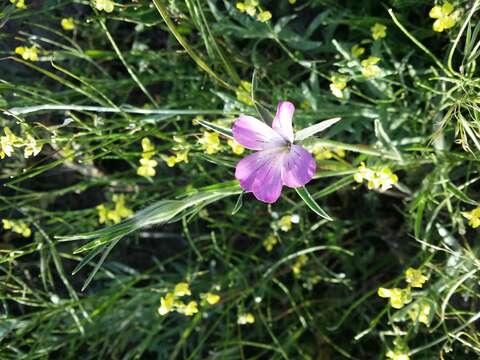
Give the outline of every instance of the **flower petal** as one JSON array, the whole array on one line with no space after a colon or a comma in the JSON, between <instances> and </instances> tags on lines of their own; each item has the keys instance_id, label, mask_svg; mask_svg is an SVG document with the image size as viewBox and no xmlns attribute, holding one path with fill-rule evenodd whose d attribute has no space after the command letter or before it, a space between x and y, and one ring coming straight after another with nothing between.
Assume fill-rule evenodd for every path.
<instances>
[{"instance_id":1,"label":"flower petal","mask_svg":"<svg viewBox=\"0 0 480 360\"><path fill-rule=\"evenodd\" d=\"M295 111L295 107L293 103L286 101L280 101L278 104L277 111L275 117L273 121L272 128L286 140L293 144L294 138L293 128L292 124L293 116Z\"/></svg>"},{"instance_id":2,"label":"flower petal","mask_svg":"<svg viewBox=\"0 0 480 360\"><path fill-rule=\"evenodd\" d=\"M245 157L237 163L235 174L235 178L240 181L240 184L243 189L248 192L253 192L253 184L256 178L256 175L260 168L264 167L270 162L274 161L274 159L278 154L278 150L274 149L259 151Z\"/></svg>"},{"instance_id":3,"label":"flower petal","mask_svg":"<svg viewBox=\"0 0 480 360\"><path fill-rule=\"evenodd\" d=\"M300 146L296 145L292 145L289 153L283 157L282 172L282 181L284 185L293 188L301 187L310 181L314 175L316 170L316 163L312 155L307 150Z\"/></svg>"},{"instance_id":4,"label":"flower petal","mask_svg":"<svg viewBox=\"0 0 480 360\"><path fill-rule=\"evenodd\" d=\"M242 115L234 122L232 129L234 139L240 144L246 148L253 150L260 150L283 145L285 142L282 137L265 123L251 116Z\"/></svg>"},{"instance_id":5,"label":"flower petal","mask_svg":"<svg viewBox=\"0 0 480 360\"><path fill-rule=\"evenodd\" d=\"M280 196L282 188L282 170L283 158L286 154L282 152L277 152L276 156L270 161L269 161L263 166L259 168L255 175L255 179L253 183L253 195L259 200L268 203L273 203L277 201Z\"/></svg>"}]
</instances>

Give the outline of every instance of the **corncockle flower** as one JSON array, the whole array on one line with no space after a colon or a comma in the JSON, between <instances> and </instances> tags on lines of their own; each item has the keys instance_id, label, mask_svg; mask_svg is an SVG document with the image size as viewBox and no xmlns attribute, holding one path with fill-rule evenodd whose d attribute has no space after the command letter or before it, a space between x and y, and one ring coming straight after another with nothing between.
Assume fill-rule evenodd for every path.
<instances>
[{"instance_id":1,"label":"corncockle flower","mask_svg":"<svg viewBox=\"0 0 480 360\"><path fill-rule=\"evenodd\" d=\"M292 123L295 107L291 102L281 101L278 105L276 114L271 127L254 117L243 115L238 118L233 125L232 130L234 139L245 148L258 151L240 160L236 167L235 176L240 182L241 187L248 192L252 192L258 200L268 203L273 203L277 201L284 185L291 188L300 188L309 182L315 173L316 165L314 158L306 149L301 146L293 144L295 138Z\"/></svg>"}]
</instances>

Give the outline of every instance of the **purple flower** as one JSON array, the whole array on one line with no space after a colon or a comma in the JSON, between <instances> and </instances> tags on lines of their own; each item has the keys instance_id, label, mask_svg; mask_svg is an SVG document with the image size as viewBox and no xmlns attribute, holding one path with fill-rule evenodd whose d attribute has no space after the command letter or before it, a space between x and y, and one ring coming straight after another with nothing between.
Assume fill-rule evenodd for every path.
<instances>
[{"instance_id":1,"label":"purple flower","mask_svg":"<svg viewBox=\"0 0 480 360\"><path fill-rule=\"evenodd\" d=\"M283 185L292 188L302 187L312 179L316 169L316 164L314 158L305 148L293 144L294 136L292 123L295 107L291 102L281 101L278 105L276 114L271 127L254 117L243 115L238 118L233 125L232 130L234 139L243 146L256 152L243 158L236 166L235 176L240 182L241 187L248 192L252 192L258 200L268 203L275 203L280 196Z\"/></svg>"}]
</instances>

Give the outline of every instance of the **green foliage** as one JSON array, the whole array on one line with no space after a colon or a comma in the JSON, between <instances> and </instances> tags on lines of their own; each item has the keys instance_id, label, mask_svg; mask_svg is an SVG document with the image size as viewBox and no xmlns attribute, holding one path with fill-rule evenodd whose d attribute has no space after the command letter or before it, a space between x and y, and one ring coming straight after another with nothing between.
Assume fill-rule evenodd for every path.
<instances>
[{"instance_id":1,"label":"green foliage","mask_svg":"<svg viewBox=\"0 0 480 360\"><path fill-rule=\"evenodd\" d=\"M452 0L451 27L434 32L433 1L392 0L388 1L272 0L235 2L226 0L46 1L18 0L0 4L0 186L1 231L0 236L0 359L217 359L471 359L480 356L480 335L478 331L480 191L480 78L477 64L480 56L480 1ZM231 125L239 114L249 114L270 123L278 100L290 100L297 106L294 122L298 141L317 157L317 173L304 189L285 189L279 201L271 206L257 201L234 180L234 165L248 153L231 141ZM192 294L167 297L179 283L188 283ZM158 312L171 299L176 311ZM272 19L259 22L258 13L270 11Z\"/></svg>"}]
</instances>

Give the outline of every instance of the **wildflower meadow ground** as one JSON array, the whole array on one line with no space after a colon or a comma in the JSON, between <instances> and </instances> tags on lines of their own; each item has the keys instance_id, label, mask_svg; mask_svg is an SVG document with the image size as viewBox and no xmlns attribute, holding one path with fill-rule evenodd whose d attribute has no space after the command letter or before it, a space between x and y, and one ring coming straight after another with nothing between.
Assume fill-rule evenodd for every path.
<instances>
[{"instance_id":1,"label":"wildflower meadow ground","mask_svg":"<svg viewBox=\"0 0 480 360\"><path fill-rule=\"evenodd\" d=\"M220 359L389 360L480 359L480 86L480 0L2 0L0 10L0 359Z\"/></svg>"}]
</instances>

